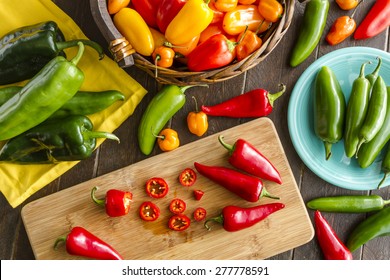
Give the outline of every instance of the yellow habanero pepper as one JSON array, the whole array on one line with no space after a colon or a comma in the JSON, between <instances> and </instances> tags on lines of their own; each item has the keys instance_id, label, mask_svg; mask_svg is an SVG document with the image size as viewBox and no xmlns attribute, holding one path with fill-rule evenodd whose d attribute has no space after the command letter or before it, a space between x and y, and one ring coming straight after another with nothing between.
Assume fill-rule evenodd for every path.
<instances>
[{"instance_id":1,"label":"yellow habanero pepper","mask_svg":"<svg viewBox=\"0 0 390 280\"><path fill-rule=\"evenodd\" d=\"M173 150L179 147L180 143L180 141L177 133L174 129L166 128L161 131L157 137L157 142L159 146L160 149L165 152Z\"/></svg>"},{"instance_id":2,"label":"yellow habanero pepper","mask_svg":"<svg viewBox=\"0 0 390 280\"><path fill-rule=\"evenodd\" d=\"M282 17L283 13L284 10L282 5L276 0L259 0L258 9L260 13L265 19L266 20L272 22L276 22Z\"/></svg>"},{"instance_id":3,"label":"yellow habanero pepper","mask_svg":"<svg viewBox=\"0 0 390 280\"><path fill-rule=\"evenodd\" d=\"M184 5L179 12L170 23L166 29L165 36L169 43L175 46L185 44L198 35L210 24L213 19L213 11L209 8L208 4L201 0L188 0Z\"/></svg>"},{"instance_id":4,"label":"yellow habanero pepper","mask_svg":"<svg viewBox=\"0 0 390 280\"><path fill-rule=\"evenodd\" d=\"M191 97L195 100L195 104L196 110L192 112L190 112L187 116L187 123L189 131L194 134L200 137L201 136L208 131L208 116L202 111L198 111L198 106L196 100L194 96Z\"/></svg>"},{"instance_id":5,"label":"yellow habanero pepper","mask_svg":"<svg viewBox=\"0 0 390 280\"><path fill-rule=\"evenodd\" d=\"M137 53L146 56L150 56L154 50L154 42L153 37L149 28L146 23L138 12L131 8L122 8L119 12L115 14L113 18L114 24L118 30L129 42L133 47Z\"/></svg>"},{"instance_id":6,"label":"yellow habanero pepper","mask_svg":"<svg viewBox=\"0 0 390 280\"><path fill-rule=\"evenodd\" d=\"M359 1L360 0L335 0L335 1L339 7L343 10L350 10L354 8L358 5Z\"/></svg>"}]
</instances>

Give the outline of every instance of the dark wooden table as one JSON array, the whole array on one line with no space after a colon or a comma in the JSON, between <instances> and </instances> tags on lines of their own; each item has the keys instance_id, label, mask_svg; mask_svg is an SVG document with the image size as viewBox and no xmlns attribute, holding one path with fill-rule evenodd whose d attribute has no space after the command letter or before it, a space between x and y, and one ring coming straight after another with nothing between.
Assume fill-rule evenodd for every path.
<instances>
[{"instance_id":1,"label":"dark wooden table","mask_svg":"<svg viewBox=\"0 0 390 280\"><path fill-rule=\"evenodd\" d=\"M337 46L330 46L322 39L320 45L307 60L296 68L291 68L288 63L290 53L299 29L305 5L297 2L295 6L295 12L293 20L287 33L275 49L261 64L241 75L228 81L211 85L209 88L197 88L196 93L198 101L207 104L215 104L239 94L255 88L263 88L276 92L279 83L285 83L288 91L276 102L274 110L270 116L275 125L304 200L307 201L318 196L326 196L373 193L381 195L385 199L390 199L390 187L383 188L379 191L365 192L351 191L334 186L321 179L308 169L298 156L291 141L287 125L287 111L291 92L297 80L306 68L318 58L337 49L352 46L366 46L388 51L389 45L389 29L369 40L359 41L349 38ZM58 191L137 162L146 158L139 150L136 137L138 124L142 113L151 99L157 91L159 86L154 79L135 67L125 70L149 91L137 108L134 114L114 132L121 138L121 145L108 141L104 142L91 158L83 161L59 178L36 193L21 205L15 209L10 206L2 194L0 196L0 259L35 259L21 218L21 210L24 205L32 201ZM100 43L104 46L108 45L94 22L90 10L89 0L72 1L60 0L53 1L75 21L88 37ZM390 259L390 237L381 237L371 241L353 253L354 259L375 260ZM323 214L343 241L357 224L366 218L367 214L335 214L328 213ZM324 259L317 241L315 237L309 243L270 258L277 260L309 260ZM198 136L189 134L184 120L190 110L194 109L190 102L170 120L170 126L179 132L182 145L197 140ZM251 119L223 119L215 118L210 120L207 136L246 122ZM327 25L324 32L329 30L330 26L336 18L346 13L338 8L335 2L331 1ZM365 1L360 7L355 16L355 20L359 23L367 12L373 1ZM151 156L161 152L156 148ZM313 211L309 210L309 215L313 220ZM195 94L194 90L189 94Z\"/></svg>"}]
</instances>

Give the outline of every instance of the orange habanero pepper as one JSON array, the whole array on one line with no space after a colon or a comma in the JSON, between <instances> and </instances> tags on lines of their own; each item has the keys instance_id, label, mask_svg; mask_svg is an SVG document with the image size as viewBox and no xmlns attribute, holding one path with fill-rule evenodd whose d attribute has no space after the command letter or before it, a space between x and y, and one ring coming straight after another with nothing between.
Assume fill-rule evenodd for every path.
<instances>
[{"instance_id":1,"label":"orange habanero pepper","mask_svg":"<svg viewBox=\"0 0 390 280\"><path fill-rule=\"evenodd\" d=\"M152 54L153 61L154 61L156 65L164 68L168 68L172 66L175 57L175 53L171 48L163 46L160 46L156 48Z\"/></svg>"},{"instance_id":2,"label":"orange habanero pepper","mask_svg":"<svg viewBox=\"0 0 390 280\"><path fill-rule=\"evenodd\" d=\"M187 123L189 131L194 134L200 137L201 136L208 131L208 116L203 111L199 111L196 99L193 95L192 97L195 102L195 111L190 112L187 116Z\"/></svg>"},{"instance_id":3,"label":"orange habanero pepper","mask_svg":"<svg viewBox=\"0 0 390 280\"><path fill-rule=\"evenodd\" d=\"M359 1L360 0L335 0L335 1L342 10L350 10L354 8L358 5Z\"/></svg>"},{"instance_id":4,"label":"orange habanero pepper","mask_svg":"<svg viewBox=\"0 0 390 280\"><path fill-rule=\"evenodd\" d=\"M157 137L157 142L160 149L165 152L173 150L179 147L180 143L180 141L177 133L174 129L166 128L161 131Z\"/></svg>"},{"instance_id":5,"label":"orange habanero pepper","mask_svg":"<svg viewBox=\"0 0 390 280\"><path fill-rule=\"evenodd\" d=\"M280 2L276 0L259 0L258 9L260 13L265 19L266 20L272 22L276 22L282 17L284 9Z\"/></svg>"},{"instance_id":6,"label":"orange habanero pepper","mask_svg":"<svg viewBox=\"0 0 390 280\"><path fill-rule=\"evenodd\" d=\"M238 0L238 3L241 4L248 5L252 4L256 2L256 0Z\"/></svg>"},{"instance_id":7,"label":"orange habanero pepper","mask_svg":"<svg viewBox=\"0 0 390 280\"><path fill-rule=\"evenodd\" d=\"M237 5L238 4L238 0L210 0L215 3L214 4L215 8L219 11L226 12L233 10Z\"/></svg>"},{"instance_id":8,"label":"orange habanero pepper","mask_svg":"<svg viewBox=\"0 0 390 280\"><path fill-rule=\"evenodd\" d=\"M259 49L262 45L262 40L256 33L249 30L246 30L240 34L238 38L238 43L236 47L236 57L238 61L240 61L247 57L254 52Z\"/></svg>"}]
</instances>

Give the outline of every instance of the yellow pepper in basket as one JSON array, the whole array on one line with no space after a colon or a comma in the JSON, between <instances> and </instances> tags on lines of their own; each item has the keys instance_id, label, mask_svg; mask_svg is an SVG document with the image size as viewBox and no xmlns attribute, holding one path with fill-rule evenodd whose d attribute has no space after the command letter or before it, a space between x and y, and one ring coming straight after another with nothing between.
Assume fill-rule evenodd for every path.
<instances>
[{"instance_id":1,"label":"yellow pepper in basket","mask_svg":"<svg viewBox=\"0 0 390 280\"><path fill-rule=\"evenodd\" d=\"M136 52L140 54L145 56L149 56L153 53L154 49L154 42L152 34L149 28L146 23L138 12L131 8L122 8L119 12L115 14L113 20L115 25L118 30L129 42L133 47Z\"/></svg>"},{"instance_id":2,"label":"yellow pepper in basket","mask_svg":"<svg viewBox=\"0 0 390 280\"><path fill-rule=\"evenodd\" d=\"M175 46L184 44L188 42L196 36L200 34L211 22L213 18L213 11L209 8L208 4L201 0L188 0L179 12L174 18L168 26L165 33L165 36L169 43Z\"/></svg>"}]
</instances>

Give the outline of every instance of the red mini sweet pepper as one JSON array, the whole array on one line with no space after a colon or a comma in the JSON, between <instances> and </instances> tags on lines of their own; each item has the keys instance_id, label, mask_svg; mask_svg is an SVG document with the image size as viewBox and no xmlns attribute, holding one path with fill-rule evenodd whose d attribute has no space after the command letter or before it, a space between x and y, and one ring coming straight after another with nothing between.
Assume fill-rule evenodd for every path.
<instances>
[{"instance_id":1,"label":"red mini sweet pepper","mask_svg":"<svg viewBox=\"0 0 390 280\"><path fill-rule=\"evenodd\" d=\"M91 191L91 198L97 205L104 206L106 211L107 215L111 217L115 217L122 216L128 214L130 208L130 204L132 200L132 193L130 192L115 189L111 189L107 191L104 199L98 199L95 197L95 193L98 187L94 187Z\"/></svg>"},{"instance_id":2,"label":"red mini sweet pepper","mask_svg":"<svg viewBox=\"0 0 390 280\"><path fill-rule=\"evenodd\" d=\"M70 233L65 236L60 237L56 240L54 245L54 249L57 249L59 243L65 242L66 250L69 254L74 255L81 256L94 259L105 260L123 260L123 257L110 245L103 241L99 238L84 228L76 226L71 229Z\"/></svg>"},{"instance_id":3,"label":"red mini sweet pepper","mask_svg":"<svg viewBox=\"0 0 390 280\"><path fill-rule=\"evenodd\" d=\"M263 89L258 89L252 90L241 95L236 96L221 103L217 104L213 106L208 106L202 105L201 108L202 111L211 116L218 116L238 118L244 118L261 117L269 115L272 112L273 108L274 101L284 93L287 87L283 84L279 86L283 87L279 92L271 94L267 90Z\"/></svg>"},{"instance_id":4,"label":"red mini sweet pepper","mask_svg":"<svg viewBox=\"0 0 390 280\"><path fill-rule=\"evenodd\" d=\"M222 224L225 230L231 232L238 231L252 226L263 220L273 213L282 209L286 206L282 203L268 203L270 204L258 205L253 207L245 208L240 207L236 206L227 206L222 209L222 215L209 219L205 221L204 226L209 230L211 229L208 223L212 221Z\"/></svg>"},{"instance_id":5,"label":"red mini sweet pepper","mask_svg":"<svg viewBox=\"0 0 390 280\"><path fill-rule=\"evenodd\" d=\"M327 221L322 215L319 210L315 210L315 225L316 235L320 246L324 255L325 259L330 260L352 260L352 255L348 248L344 244L339 238L332 227L331 227Z\"/></svg>"},{"instance_id":6,"label":"red mini sweet pepper","mask_svg":"<svg viewBox=\"0 0 390 280\"><path fill-rule=\"evenodd\" d=\"M156 23L159 29L164 34L169 24L178 13L187 1L188 0L161 0L157 10L156 19Z\"/></svg>"},{"instance_id":7,"label":"red mini sweet pepper","mask_svg":"<svg viewBox=\"0 0 390 280\"><path fill-rule=\"evenodd\" d=\"M371 38L377 35L386 29L390 24L390 0L377 0L373 5L363 20L357 28L354 34L354 39L364 39Z\"/></svg>"},{"instance_id":8,"label":"red mini sweet pepper","mask_svg":"<svg viewBox=\"0 0 390 280\"><path fill-rule=\"evenodd\" d=\"M250 202L256 202L262 197L267 197L276 199L280 198L270 195L264 187L262 181L257 177L242 173L233 169L221 166L208 166L201 164L197 162L193 162L195 167L199 173L216 183L222 186L226 189L234 193L244 199Z\"/></svg>"},{"instance_id":9,"label":"red mini sweet pepper","mask_svg":"<svg viewBox=\"0 0 390 280\"><path fill-rule=\"evenodd\" d=\"M157 24L156 20L157 16L157 11L160 4L161 0L131 0L131 4L135 7L134 8L141 16L144 19L148 26L155 28L157 28Z\"/></svg>"},{"instance_id":10,"label":"red mini sweet pepper","mask_svg":"<svg viewBox=\"0 0 390 280\"><path fill-rule=\"evenodd\" d=\"M229 151L229 158L228 160L231 165L252 175L257 176L263 179L275 182L275 183L282 184L282 180L279 172L271 162L258 150L250 143L243 139L239 139L233 144L235 145L230 145L223 141L223 137L221 134L218 138L220 143Z\"/></svg>"}]
</instances>

